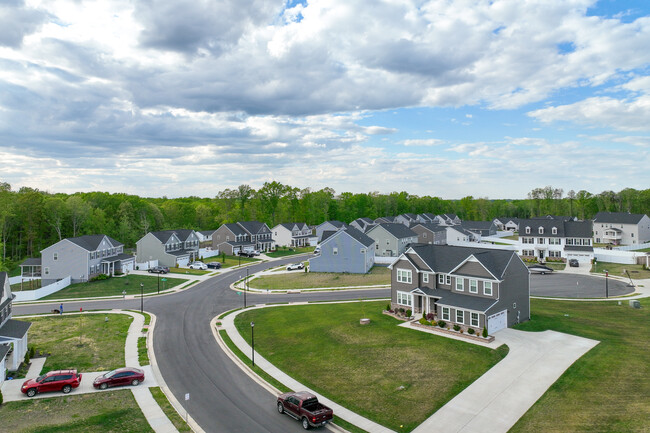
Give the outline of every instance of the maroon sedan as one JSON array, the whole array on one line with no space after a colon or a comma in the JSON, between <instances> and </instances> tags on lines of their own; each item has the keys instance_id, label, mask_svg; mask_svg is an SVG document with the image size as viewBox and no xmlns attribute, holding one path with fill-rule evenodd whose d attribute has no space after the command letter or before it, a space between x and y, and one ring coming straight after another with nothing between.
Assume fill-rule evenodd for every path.
<instances>
[{"instance_id":1,"label":"maroon sedan","mask_svg":"<svg viewBox=\"0 0 650 433\"><path fill-rule=\"evenodd\" d=\"M135 386L144 381L144 372L137 368L124 367L126 368L120 368L106 373L96 378L93 383L94 387L102 390L111 387L116 386L131 385Z\"/></svg>"}]
</instances>

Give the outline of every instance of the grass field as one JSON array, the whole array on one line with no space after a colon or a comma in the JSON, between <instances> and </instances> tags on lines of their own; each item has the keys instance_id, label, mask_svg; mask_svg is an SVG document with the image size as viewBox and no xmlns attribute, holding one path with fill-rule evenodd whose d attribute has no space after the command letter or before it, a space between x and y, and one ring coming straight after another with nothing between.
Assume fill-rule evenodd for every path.
<instances>
[{"instance_id":1,"label":"grass field","mask_svg":"<svg viewBox=\"0 0 650 433\"><path fill-rule=\"evenodd\" d=\"M564 270L566 267L566 263L556 262L546 262L544 265L552 269L557 270Z\"/></svg>"},{"instance_id":2,"label":"grass field","mask_svg":"<svg viewBox=\"0 0 650 433\"><path fill-rule=\"evenodd\" d=\"M380 313L386 302L353 302L353 303L279 307L247 311L236 317L236 325L242 336L250 342L250 322L255 321L255 349L276 366L305 385L350 409L398 432L410 431L480 376L508 353L506 347L494 350L426 333L398 327L399 321ZM365 317L372 319L369 325L359 326L359 319Z\"/></svg>"},{"instance_id":3,"label":"grass field","mask_svg":"<svg viewBox=\"0 0 650 433\"><path fill-rule=\"evenodd\" d=\"M315 247L301 247L297 248L292 248L293 252L288 249L279 249L274 252L270 252L266 253L267 256L274 258L283 257L292 255L310 253L314 251Z\"/></svg>"},{"instance_id":4,"label":"grass field","mask_svg":"<svg viewBox=\"0 0 650 433\"><path fill-rule=\"evenodd\" d=\"M12 291L13 292L17 292L25 290L35 290L41 288L41 281L42 280L38 279L37 280L23 281L25 282L13 284L10 286Z\"/></svg>"},{"instance_id":5,"label":"grass field","mask_svg":"<svg viewBox=\"0 0 650 433\"><path fill-rule=\"evenodd\" d=\"M176 268L170 267L169 269L169 273L176 274L197 275L204 275L208 274L213 271L209 270L192 269L186 268Z\"/></svg>"},{"instance_id":6,"label":"grass field","mask_svg":"<svg viewBox=\"0 0 650 433\"><path fill-rule=\"evenodd\" d=\"M519 240L519 236L518 234L516 235L506 236L501 239L515 240L515 241Z\"/></svg>"},{"instance_id":7,"label":"grass field","mask_svg":"<svg viewBox=\"0 0 650 433\"><path fill-rule=\"evenodd\" d=\"M390 270L385 267L374 266L368 274L327 273L305 272L301 270L294 271L290 273L275 275L267 275L251 280L250 286L257 289L270 290L295 290L307 288L324 288L354 286L390 285Z\"/></svg>"},{"instance_id":8,"label":"grass field","mask_svg":"<svg viewBox=\"0 0 650 433\"><path fill-rule=\"evenodd\" d=\"M125 290L127 295L140 295L140 284L144 284L143 289L144 294L155 293L158 291L158 280L157 276L139 275L132 274L124 277L113 277L106 280L74 284L42 299L61 299L82 298L108 296L121 296ZM167 289L188 281L184 279L166 277L161 276L160 291ZM166 278L167 281L163 282L162 278Z\"/></svg>"},{"instance_id":9,"label":"grass field","mask_svg":"<svg viewBox=\"0 0 650 433\"><path fill-rule=\"evenodd\" d=\"M179 433L187 433L192 432L191 428L187 425L183 419L174 408L160 388L161 387L150 387L149 389L154 398L165 414L175 426Z\"/></svg>"},{"instance_id":10,"label":"grass field","mask_svg":"<svg viewBox=\"0 0 650 433\"><path fill-rule=\"evenodd\" d=\"M224 263L221 256L213 257L211 261L215 261L222 264L222 268L235 267L241 263L242 265L253 262L257 262L261 261L260 259L248 257L238 256L232 256L226 255Z\"/></svg>"},{"instance_id":11,"label":"grass field","mask_svg":"<svg viewBox=\"0 0 650 433\"><path fill-rule=\"evenodd\" d=\"M139 337L138 340L138 359L139 363L141 366L148 365L150 364L146 344L146 337Z\"/></svg>"},{"instance_id":12,"label":"grass field","mask_svg":"<svg viewBox=\"0 0 650 433\"><path fill-rule=\"evenodd\" d=\"M125 366L124 349L129 326L133 319L129 315L115 314L97 314L65 315L59 316L43 317L23 319L32 323L29 333L29 344L34 346L37 351L50 352L44 366L43 372L60 369L74 368L80 371L97 371L110 370ZM104 317L108 317L107 323Z\"/></svg>"},{"instance_id":13,"label":"grass field","mask_svg":"<svg viewBox=\"0 0 650 433\"><path fill-rule=\"evenodd\" d=\"M633 279L645 279L650 278L650 270L644 270L642 265L623 264L604 262L598 262L592 266L591 272L604 274L605 269L609 272L609 275L627 278L627 275L623 271L624 269L628 271Z\"/></svg>"},{"instance_id":14,"label":"grass field","mask_svg":"<svg viewBox=\"0 0 650 433\"><path fill-rule=\"evenodd\" d=\"M621 307L615 302L567 302L531 299L532 320L516 327L528 331L541 331L549 329L599 340L599 344L572 365L565 373L519 421L510 432L650 432L650 364L647 357L650 352L650 298L641 299L642 309L630 309L625 301Z\"/></svg>"},{"instance_id":15,"label":"grass field","mask_svg":"<svg viewBox=\"0 0 650 433\"><path fill-rule=\"evenodd\" d=\"M0 408L1 430L5 432L20 433L52 433L57 432L76 433L97 432L144 433L153 432L136 402L130 390L120 390L98 393L83 394L41 399L32 399L5 403Z\"/></svg>"}]
</instances>

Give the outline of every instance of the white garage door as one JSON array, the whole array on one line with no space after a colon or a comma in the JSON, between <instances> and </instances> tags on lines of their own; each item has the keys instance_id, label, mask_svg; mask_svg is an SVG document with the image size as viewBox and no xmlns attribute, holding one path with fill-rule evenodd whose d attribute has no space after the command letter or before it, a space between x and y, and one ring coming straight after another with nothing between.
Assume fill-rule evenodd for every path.
<instances>
[{"instance_id":1,"label":"white garage door","mask_svg":"<svg viewBox=\"0 0 650 433\"><path fill-rule=\"evenodd\" d=\"M488 317L488 332L491 336L495 332L507 327L507 309Z\"/></svg>"},{"instance_id":2,"label":"white garage door","mask_svg":"<svg viewBox=\"0 0 650 433\"><path fill-rule=\"evenodd\" d=\"M123 267L122 271L129 271L129 272L134 270L134 266L135 262L134 261L131 261L123 263Z\"/></svg>"},{"instance_id":3,"label":"white garage door","mask_svg":"<svg viewBox=\"0 0 650 433\"><path fill-rule=\"evenodd\" d=\"M590 263L593 256L589 254L569 253L571 254L567 254L567 258L568 260L573 259L577 259L579 263Z\"/></svg>"},{"instance_id":4,"label":"white garage door","mask_svg":"<svg viewBox=\"0 0 650 433\"><path fill-rule=\"evenodd\" d=\"M188 266L189 262L189 257L184 257L186 258L178 258L177 261L179 267L183 267Z\"/></svg>"}]
</instances>

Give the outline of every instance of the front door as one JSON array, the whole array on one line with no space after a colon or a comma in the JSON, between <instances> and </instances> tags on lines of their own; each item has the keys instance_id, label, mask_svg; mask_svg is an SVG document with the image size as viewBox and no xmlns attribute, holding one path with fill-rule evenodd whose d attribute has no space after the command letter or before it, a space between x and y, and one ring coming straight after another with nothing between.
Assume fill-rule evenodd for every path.
<instances>
[{"instance_id":1,"label":"front door","mask_svg":"<svg viewBox=\"0 0 650 433\"><path fill-rule=\"evenodd\" d=\"M539 259L542 260L544 259L544 250L539 250Z\"/></svg>"}]
</instances>

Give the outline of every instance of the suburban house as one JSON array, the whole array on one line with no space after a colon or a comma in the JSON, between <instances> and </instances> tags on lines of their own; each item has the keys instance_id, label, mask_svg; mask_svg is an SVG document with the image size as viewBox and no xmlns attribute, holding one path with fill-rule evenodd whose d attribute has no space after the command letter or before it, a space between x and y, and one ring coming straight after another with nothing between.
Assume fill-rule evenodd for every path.
<instances>
[{"instance_id":1,"label":"suburban house","mask_svg":"<svg viewBox=\"0 0 650 433\"><path fill-rule=\"evenodd\" d=\"M319 242L321 242L323 238L323 233L326 231L333 231L342 230L348 227L348 225L340 221L336 220L332 220L330 221L326 221L320 224L315 228L315 232Z\"/></svg>"},{"instance_id":2,"label":"suburban house","mask_svg":"<svg viewBox=\"0 0 650 433\"><path fill-rule=\"evenodd\" d=\"M607 212L598 212L593 219L593 238L595 243L610 243L616 245L630 245L644 243L650 241L650 218L644 214L639 214Z\"/></svg>"},{"instance_id":3,"label":"suburban house","mask_svg":"<svg viewBox=\"0 0 650 433\"><path fill-rule=\"evenodd\" d=\"M406 214L401 214L396 217L395 216L394 222L402 224L408 227L413 223L418 222L418 219L416 214L410 213L404 213Z\"/></svg>"},{"instance_id":4,"label":"suburban house","mask_svg":"<svg viewBox=\"0 0 650 433\"><path fill-rule=\"evenodd\" d=\"M497 231L496 224L492 221L473 221L463 220L460 225L464 229L473 233L479 235L479 239L484 236L491 236L496 235Z\"/></svg>"},{"instance_id":5,"label":"suburban house","mask_svg":"<svg viewBox=\"0 0 650 433\"><path fill-rule=\"evenodd\" d=\"M443 214L439 215L436 215L436 221L438 224L451 226L449 225L459 225L461 222L460 218L455 214Z\"/></svg>"},{"instance_id":6,"label":"suburban house","mask_svg":"<svg viewBox=\"0 0 650 433\"><path fill-rule=\"evenodd\" d=\"M309 245L309 239L312 235L312 231L306 223L281 223L272 228L272 238L276 245L290 247L303 247Z\"/></svg>"},{"instance_id":7,"label":"suburban house","mask_svg":"<svg viewBox=\"0 0 650 433\"><path fill-rule=\"evenodd\" d=\"M372 219L365 217L361 217L363 218L358 218L350 223L349 225L352 227L356 228L356 229L365 233L367 229L375 225L375 223Z\"/></svg>"},{"instance_id":8,"label":"suburban house","mask_svg":"<svg viewBox=\"0 0 650 433\"><path fill-rule=\"evenodd\" d=\"M392 216L386 216L382 217L378 217L373 221L377 224L382 223L391 223L395 222L396 217Z\"/></svg>"},{"instance_id":9,"label":"suburban house","mask_svg":"<svg viewBox=\"0 0 650 433\"><path fill-rule=\"evenodd\" d=\"M418 223L411 227L411 230L417 234L418 238L417 242L423 244L427 244L442 245L447 244L447 229L450 227L441 226L430 221L429 223Z\"/></svg>"},{"instance_id":10,"label":"suburban house","mask_svg":"<svg viewBox=\"0 0 650 433\"><path fill-rule=\"evenodd\" d=\"M374 240L375 248L375 256L388 257L397 257L405 251L409 245L414 244L418 242L418 234L403 224L395 223L383 223L375 226L365 233Z\"/></svg>"},{"instance_id":11,"label":"suburban house","mask_svg":"<svg viewBox=\"0 0 650 433\"><path fill-rule=\"evenodd\" d=\"M473 233L466 230L459 225L453 226L446 226L446 244L451 245L455 243L462 242L470 242L477 241L478 237L477 235Z\"/></svg>"},{"instance_id":12,"label":"suburban house","mask_svg":"<svg viewBox=\"0 0 650 433\"><path fill-rule=\"evenodd\" d=\"M148 233L136 242L137 258L139 263L147 262L153 260L158 260L158 264L166 267L186 266L193 261L199 259L199 238L194 230L188 229L180 229L176 230L168 230L152 232Z\"/></svg>"},{"instance_id":13,"label":"suburban house","mask_svg":"<svg viewBox=\"0 0 650 433\"><path fill-rule=\"evenodd\" d=\"M436 218L435 214L429 213L423 213L417 215L417 221L420 223L435 223L436 219Z\"/></svg>"},{"instance_id":14,"label":"suburban house","mask_svg":"<svg viewBox=\"0 0 650 433\"><path fill-rule=\"evenodd\" d=\"M269 251L273 249L275 244L271 230L266 223L255 221L241 222L223 224L213 235L213 248L231 255L235 255L242 251L250 251L254 250L261 251Z\"/></svg>"},{"instance_id":15,"label":"suburban house","mask_svg":"<svg viewBox=\"0 0 650 433\"><path fill-rule=\"evenodd\" d=\"M391 308L403 308L412 310L416 317L432 313L437 321L477 330L487 327L488 333L492 334L499 330L530 319L529 286L529 270L515 252L503 250L439 245L418 245L410 248L391 265Z\"/></svg>"},{"instance_id":16,"label":"suburban house","mask_svg":"<svg viewBox=\"0 0 650 433\"><path fill-rule=\"evenodd\" d=\"M519 223L519 219L517 218L500 217L493 220L498 230L505 231L518 231Z\"/></svg>"},{"instance_id":17,"label":"suburban house","mask_svg":"<svg viewBox=\"0 0 650 433\"><path fill-rule=\"evenodd\" d=\"M330 231L324 232L323 239L320 244L321 251L319 255L309 259L309 268L310 272L327 272L368 273L373 266L375 255L374 240L360 231L351 227L343 230Z\"/></svg>"},{"instance_id":18,"label":"suburban house","mask_svg":"<svg viewBox=\"0 0 650 433\"><path fill-rule=\"evenodd\" d=\"M556 218L539 218L537 219L524 219L520 220L519 240L518 249L519 254L526 257L535 258L543 262L548 257L557 259L562 258L567 260L576 259L581 263L590 263L594 256L592 242L592 221L575 221Z\"/></svg>"},{"instance_id":19,"label":"suburban house","mask_svg":"<svg viewBox=\"0 0 650 433\"><path fill-rule=\"evenodd\" d=\"M14 297L11 291L8 273L4 272L0 272L0 386L4 382L6 370L16 371L23 360L28 349L28 333L31 323L12 319L12 304Z\"/></svg>"},{"instance_id":20,"label":"suburban house","mask_svg":"<svg viewBox=\"0 0 650 433\"><path fill-rule=\"evenodd\" d=\"M63 239L41 251L41 270L42 286L48 285L70 276L72 283L84 282L100 274L112 275L135 269L135 256L123 253L123 244L106 235L96 234Z\"/></svg>"},{"instance_id":21,"label":"suburban house","mask_svg":"<svg viewBox=\"0 0 650 433\"><path fill-rule=\"evenodd\" d=\"M196 231L195 232L199 241L200 246L211 246L212 244L212 236L216 230L215 228L214 230L210 230Z\"/></svg>"}]
</instances>

